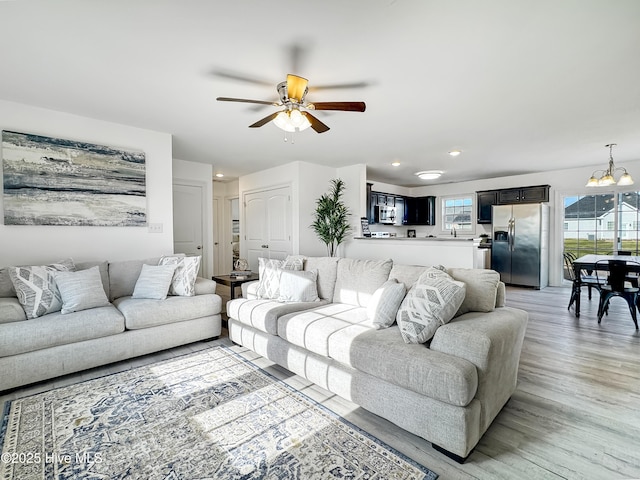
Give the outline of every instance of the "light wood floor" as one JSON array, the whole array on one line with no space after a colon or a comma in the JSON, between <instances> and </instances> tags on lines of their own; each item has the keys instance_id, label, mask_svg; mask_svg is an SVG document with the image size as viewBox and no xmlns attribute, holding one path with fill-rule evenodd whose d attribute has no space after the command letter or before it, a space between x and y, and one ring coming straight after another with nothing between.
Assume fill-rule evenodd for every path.
<instances>
[{"instance_id":1,"label":"light wood floor","mask_svg":"<svg viewBox=\"0 0 640 480\"><path fill-rule=\"evenodd\" d=\"M599 326L596 320L597 292L589 302L584 291L582 314L579 320L566 308L570 292L568 288L549 287L540 291L526 289L508 288L506 304L529 311L529 321L521 359L518 389L498 416L466 463L461 466L432 449L430 443L409 433L345 400L319 388L243 348L233 345L235 350L413 459L437 472L441 479L623 479L640 478L640 335L635 329L624 301L614 298L609 316ZM213 342L202 342L76 374L10 392L0 397L1 402L15 398L191 352L220 343L231 345L226 337Z\"/></svg>"}]
</instances>

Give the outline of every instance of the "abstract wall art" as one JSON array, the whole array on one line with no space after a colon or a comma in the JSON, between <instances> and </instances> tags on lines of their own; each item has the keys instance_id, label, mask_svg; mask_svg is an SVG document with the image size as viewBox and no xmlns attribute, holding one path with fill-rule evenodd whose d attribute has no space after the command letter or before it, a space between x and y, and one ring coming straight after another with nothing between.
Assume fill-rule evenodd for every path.
<instances>
[{"instance_id":1,"label":"abstract wall art","mask_svg":"<svg viewBox=\"0 0 640 480\"><path fill-rule=\"evenodd\" d=\"M122 226L146 226L146 195L145 152L126 150L76 141L8 131L2 131L4 225Z\"/></svg>"}]
</instances>

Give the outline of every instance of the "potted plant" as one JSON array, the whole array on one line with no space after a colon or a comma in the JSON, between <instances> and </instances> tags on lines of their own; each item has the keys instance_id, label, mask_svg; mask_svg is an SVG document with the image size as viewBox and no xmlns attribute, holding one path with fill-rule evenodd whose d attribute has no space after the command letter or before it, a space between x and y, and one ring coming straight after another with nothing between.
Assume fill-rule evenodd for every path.
<instances>
[{"instance_id":1,"label":"potted plant","mask_svg":"<svg viewBox=\"0 0 640 480\"><path fill-rule=\"evenodd\" d=\"M314 221L310 226L314 231L318 237L327 247L328 255L332 257L336 255L338 247L341 244L352 229L347 218L350 216L348 209L342 200L342 196L345 188L344 182L340 179L333 179L331 182L331 188L329 192L319 197L316 201L316 209L314 213Z\"/></svg>"}]
</instances>

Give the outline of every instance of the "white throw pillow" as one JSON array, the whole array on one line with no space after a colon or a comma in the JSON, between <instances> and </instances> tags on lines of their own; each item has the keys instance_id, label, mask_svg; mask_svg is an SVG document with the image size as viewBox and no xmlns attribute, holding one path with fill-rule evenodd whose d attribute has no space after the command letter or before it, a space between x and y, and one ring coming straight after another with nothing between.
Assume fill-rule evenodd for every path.
<instances>
[{"instance_id":1,"label":"white throw pillow","mask_svg":"<svg viewBox=\"0 0 640 480\"><path fill-rule=\"evenodd\" d=\"M161 257L158 265L176 265L176 267L169 290L169 295L186 296L195 296L195 285L200 266L201 256L170 255Z\"/></svg>"},{"instance_id":2,"label":"white throw pillow","mask_svg":"<svg viewBox=\"0 0 640 480\"><path fill-rule=\"evenodd\" d=\"M141 272L135 285L132 298L144 298L162 300L166 299L171 282L177 265L162 265L156 266L143 264Z\"/></svg>"},{"instance_id":3,"label":"white throw pillow","mask_svg":"<svg viewBox=\"0 0 640 480\"><path fill-rule=\"evenodd\" d=\"M317 289L317 270L303 271L297 271L282 269L280 271L279 294L278 301L283 302L310 302L319 301Z\"/></svg>"},{"instance_id":4,"label":"white throw pillow","mask_svg":"<svg viewBox=\"0 0 640 480\"><path fill-rule=\"evenodd\" d=\"M429 267L420 277L407 294L398 311L396 318L403 338L406 343L424 343L430 340L438 328L451 320L464 300L465 296L465 284L454 280L445 272L437 268Z\"/></svg>"},{"instance_id":5,"label":"white throw pillow","mask_svg":"<svg viewBox=\"0 0 640 480\"><path fill-rule=\"evenodd\" d=\"M403 283L398 283L396 279L391 279L386 282L374 292L367 307L367 313L369 322L378 329L387 328L391 326L395 321L398 310L406 294L406 289Z\"/></svg>"},{"instance_id":6,"label":"white throw pillow","mask_svg":"<svg viewBox=\"0 0 640 480\"><path fill-rule=\"evenodd\" d=\"M71 258L54 264L38 266L9 267L9 275L15 290L18 300L22 306L28 319L36 318L49 313L60 311L62 307L62 299L59 291L56 285L54 275L56 271L71 271L75 270L75 266Z\"/></svg>"},{"instance_id":7,"label":"white throw pillow","mask_svg":"<svg viewBox=\"0 0 640 480\"><path fill-rule=\"evenodd\" d=\"M88 269L70 272L55 272L55 281L60 292L62 300L62 306L61 313L64 314L93 308L107 306L109 303L102 282L98 265Z\"/></svg>"}]
</instances>

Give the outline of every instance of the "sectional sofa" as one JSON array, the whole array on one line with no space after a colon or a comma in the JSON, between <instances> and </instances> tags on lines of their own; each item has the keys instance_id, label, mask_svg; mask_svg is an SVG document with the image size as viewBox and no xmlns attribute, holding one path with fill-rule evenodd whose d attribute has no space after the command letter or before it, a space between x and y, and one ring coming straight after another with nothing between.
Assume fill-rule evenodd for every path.
<instances>
[{"instance_id":1,"label":"sectional sofa","mask_svg":"<svg viewBox=\"0 0 640 480\"><path fill-rule=\"evenodd\" d=\"M243 285L243 298L234 299L227 304L230 339L289 370L431 442L435 448L460 462L467 458L516 388L519 362L528 316L525 311L505 306L505 289L496 272L490 270L446 269L449 276L465 288L464 299L451 322L436 327L433 337L423 343L406 343L400 326L396 323L386 328L372 323L371 305L388 282L401 283L410 292L428 269L423 266L396 265L391 261L357 260L344 258L310 257L303 260L303 271L314 272L318 298L311 301L279 301L283 297L266 298L263 281Z\"/></svg>"},{"instance_id":2,"label":"sectional sofa","mask_svg":"<svg viewBox=\"0 0 640 480\"><path fill-rule=\"evenodd\" d=\"M196 278L192 296L170 295L163 299L132 297L144 265L157 266L161 258L149 258L145 260L88 262L73 264L71 270L80 272L98 268L105 298L100 306L65 313L58 311L29 319L16 295L7 267L0 269L0 391L138 356L205 339L218 337L221 332L221 298L215 293L216 282L202 278Z\"/></svg>"}]
</instances>

